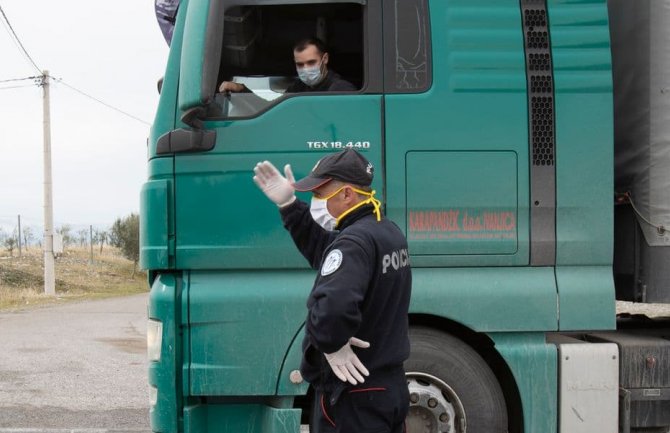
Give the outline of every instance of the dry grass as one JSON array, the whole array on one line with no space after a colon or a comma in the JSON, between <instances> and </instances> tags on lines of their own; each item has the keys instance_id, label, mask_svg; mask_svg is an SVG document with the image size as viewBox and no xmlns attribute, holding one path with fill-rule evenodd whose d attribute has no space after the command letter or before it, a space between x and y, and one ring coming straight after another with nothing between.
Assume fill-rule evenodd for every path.
<instances>
[{"instance_id":1,"label":"dry grass","mask_svg":"<svg viewBox=\"0 0 670 433\"><path fill-rule=\"evenodd\" d=\"M0 251L0 309L14 309L73 300L108 297L146 292L148 290L145 273L137 271L133 277L133 263L123 257L117 249L106 246L101 254L98 249L94 248L93 263L90 263L90 252L89 248L69 247L56 261L56 297L45 296L43 284L43 252L37 247L31 247L18 258L16 249L12 258L6 250Z\"/></svg>"}]
</instances>

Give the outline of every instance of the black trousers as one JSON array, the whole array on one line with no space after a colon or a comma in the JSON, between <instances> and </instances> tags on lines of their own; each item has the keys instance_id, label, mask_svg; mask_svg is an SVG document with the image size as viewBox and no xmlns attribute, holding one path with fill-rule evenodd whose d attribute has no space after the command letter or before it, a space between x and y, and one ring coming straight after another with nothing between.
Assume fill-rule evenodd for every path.
<instances>
[{"instance_id":1,"label":"black trousers","mask_svg":"<svg viewBox=\"0 0 670 433\"><path fill-rule=\"evenodd\" d=\"M310 424L310 433L405 433L405 427L404 422L409 408L409 396L407 384L404 372L401 367L390 371L380 372L374 372L366 379L365 383L354 386L341 386L333 392L316 391L312 409L312 418Z\"/></svg>"}]
</instances>

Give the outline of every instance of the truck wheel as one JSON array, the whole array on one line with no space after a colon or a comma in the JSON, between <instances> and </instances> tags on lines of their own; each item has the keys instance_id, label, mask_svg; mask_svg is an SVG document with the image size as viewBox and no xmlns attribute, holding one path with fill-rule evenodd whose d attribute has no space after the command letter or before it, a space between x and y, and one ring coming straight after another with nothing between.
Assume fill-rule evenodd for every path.
<instances>
[{"instance_id":1,"label":"truck wheel","mask_svg":"<svg viewBox=\"0 0 670 433\"><path fill-rule=\"evenodd\" d=\"M410 395L410 407L406 422L407 433L490 433L507 432L508 424L505 400L498 381L486 363L473 349L457 338L428 328L412 327L410 331L411 354L405 365L406 373Z\"/></svg>"}]
</instances>

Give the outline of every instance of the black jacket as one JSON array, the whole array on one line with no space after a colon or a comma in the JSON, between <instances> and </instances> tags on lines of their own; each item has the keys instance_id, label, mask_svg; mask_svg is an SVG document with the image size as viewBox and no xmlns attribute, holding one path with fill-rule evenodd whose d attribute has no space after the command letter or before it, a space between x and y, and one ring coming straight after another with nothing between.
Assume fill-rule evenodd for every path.
<instances>
[{"instance_id":1,"label":"black jacket","mask_svg":"<svg viewBox=\"0 0 670 433\"><path fill-rule=\"evenodd\" d=\"M298 200L281 210L282 218L296 245L314 269L320 270L307 302L308 312L305 327L301 372L304 378L318 388L326 389L341 382L334 376L323 354L337 351L353 336L369 342L371 346L367 349L353 348L357 355L373 376L375 371L400 368L409 355L408 315L411 287L411 273L405 236L393 222L385 218L378 222L370 205L364 205L343 219L335 232L329 232L320 227L312 218L307 204Z\"/></svg>"}]
</instances>

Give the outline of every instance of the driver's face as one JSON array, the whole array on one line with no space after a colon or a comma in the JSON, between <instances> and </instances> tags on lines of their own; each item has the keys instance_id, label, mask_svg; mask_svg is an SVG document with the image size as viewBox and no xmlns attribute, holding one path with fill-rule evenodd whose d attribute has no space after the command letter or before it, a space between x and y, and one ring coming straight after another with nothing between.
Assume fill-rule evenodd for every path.
<instances>
[{"instance_id":1,"label":"driver's face","mask_svg":"<svg viewBox=\"0 0 670 433\"><path fill-rule=\"evenodd\" d=\"M328 53L322 54L318 51L316 46L312 45L308 45L302 52L294 51L294 60L296 69L301 69L305 67L312 67L317 66L321 64L326 65L328 60Z\"/></svg>"}]
</instances>

